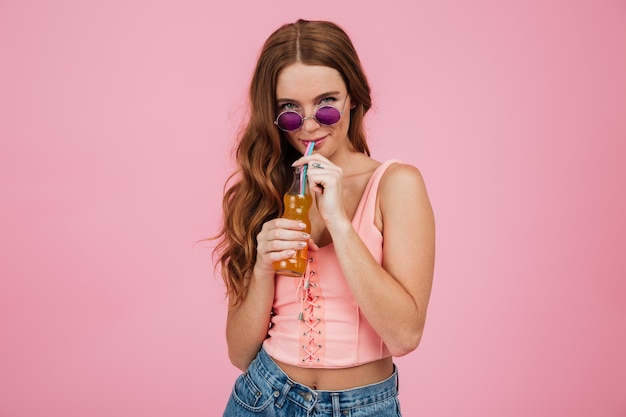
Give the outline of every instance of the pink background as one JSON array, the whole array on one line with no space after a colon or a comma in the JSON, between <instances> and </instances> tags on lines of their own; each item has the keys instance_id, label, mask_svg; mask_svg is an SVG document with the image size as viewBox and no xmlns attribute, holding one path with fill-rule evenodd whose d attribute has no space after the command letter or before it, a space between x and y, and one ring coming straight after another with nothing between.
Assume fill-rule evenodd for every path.
<instances>
[{"instance_id":1,"label":"pink background","mask_svg":"<svg viewBox=\"0 0 626 417\"><path fill-rule=\"evenodd\" d=\"M249 77L262 42L278 25L300 18L336 20L352 35L373 87L374 108L368 119L370 143L377 160L398 157L421 168L427 182L438 224L436 275L425 335L417 352L397 360L401 373L401 399L405 416L453 417L460 416L626 416L626 163L626 3L622 1L552 1L446 0L378 2L320 0L315 2L151 0L80 1L2 0L0 12L0 417L220 416L238 371L228 362L224 334L226 307L221 279L213 273L209 245L194 243L214 233L219 226L222 185L232 167L230 152L242 116Z\"/></svg>"}]
</instances>

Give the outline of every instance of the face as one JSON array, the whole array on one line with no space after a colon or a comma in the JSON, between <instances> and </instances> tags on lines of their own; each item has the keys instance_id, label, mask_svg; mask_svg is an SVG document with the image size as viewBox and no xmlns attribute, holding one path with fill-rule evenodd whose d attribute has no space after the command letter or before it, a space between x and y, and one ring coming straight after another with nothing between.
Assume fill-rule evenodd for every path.
<instances>
[{"instance_id":1,"label":"face","mask_svg":"<svg viewBox=\"0 0 626 417\"><path fill-rule=\"evenodd\" d=\"M333 68L322 66L314 66L296 63L285 68L280 72L277 80L276 95L277 99L276 108L276 116L282 112L290 110L298 112L305 119L300 129L288 132L283 132L289 143L297 149L300 153L304 154L309 141L315 141L315 151L329 158L339 150L351 148L347 133L349 126L351 105L346 86L339 72ZM338 109L342 113L338 122L331 125L325 125L320 123L313 117L321 106L332 106Z\"/></svg>"}]
</instances>

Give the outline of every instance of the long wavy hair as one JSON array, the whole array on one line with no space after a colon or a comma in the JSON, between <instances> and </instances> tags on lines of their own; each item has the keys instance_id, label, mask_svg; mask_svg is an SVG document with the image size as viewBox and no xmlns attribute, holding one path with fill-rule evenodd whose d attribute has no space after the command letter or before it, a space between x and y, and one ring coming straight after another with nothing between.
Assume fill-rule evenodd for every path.
<instances>
[{"instance_id":1,"label":"long wavy hair","mask_svg":"<svg viewBox=\"0 0 626 417\"><path fill-rule=\"evenodd\" d=\"M239 136L235 154L237 169L228 179L224 187L222 227L216 237L219 241L213 253L217 258L230 302L236 304L245 299L247 292L247 279L256 261L256 237L265 222L282 215L282 197L291 179L291 163L301 156L287 141L282 132L274 124L277 109L276 100L276 84L279 73L286 67L297 62L334 68L341 74L354 107L351 112L348 136L355 150L370 155L364 132L363 118L371 106L370 88L353 44L344 30L334 23L325 21L309 21L300 19L294 23L285 24L270 35L262 49L251 82L249 93L249 120Z\"/></svg>"}]
</instances>

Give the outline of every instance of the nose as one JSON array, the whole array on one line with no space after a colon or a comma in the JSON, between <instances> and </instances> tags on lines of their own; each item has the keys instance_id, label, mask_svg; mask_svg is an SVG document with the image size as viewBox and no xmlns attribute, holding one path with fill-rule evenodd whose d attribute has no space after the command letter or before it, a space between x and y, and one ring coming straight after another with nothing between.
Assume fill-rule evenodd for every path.
<instances>
[{"instance_id":1,"label":"nose","mask_svg":"<svg viewBox=\"0 0 626 417\"><path fill-rule=\"evenodd\" d=\"M303 119L302 129L308 131L313 131L317 129L320 125L317 121L314 116L309 116L307 117L303 117L302 121Z\"/></svg>"}]
</instances>

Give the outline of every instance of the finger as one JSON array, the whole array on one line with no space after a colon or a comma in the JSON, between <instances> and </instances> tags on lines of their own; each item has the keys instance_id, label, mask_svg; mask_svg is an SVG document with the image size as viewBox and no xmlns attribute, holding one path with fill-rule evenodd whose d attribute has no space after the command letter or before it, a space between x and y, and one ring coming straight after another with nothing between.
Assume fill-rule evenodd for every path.
<instances>
[{"instance_id":1,"label":"finger","mask_svg":"<svg viewBox=\"0 0 626 417\"><path fill-rule=\"evenodd\" d=\"M274 262L283 260L288 259L292 257L296 254L296 250L287 250L285 251L277 252L273 252L269 254L270 259Z\"/></svg>"},{"instance_id":2,"label":"finger","mask_svg":"<svg viewBox=\"0 0 626 417\"><path fill-rule=\"evenodd\" d=\"M309 171L308 180L310 187L313 188L318 187L322 189L335 186L339 184L341 180L340 175L336 172L325 169L313 169Z\"/></svg>"},{"instance_id":3,"label":"finger","mask_svg":"<svg viewBox=\"0 0 626 417\"><path fill-rule=\"evenodd\" d=\"M274 220L273 229L277 229L302 230L306 228L306 224L301 221L292 219L284 218L278 218Z\"/></svg>"},{"instance_id":4,"label":"finger","mask_svg":"<svg viewBox=\"0 0 626 417\"><path fill-rule=\"evenodd\" d=\"M287 249L289 250L280 251L268 252L264 254L262 262L271 264L272 263L292 257L296 254L296 250L292 249ZM259 262L259 260L256 261Z\"/></svg>"},{"instance_id":5,"label":"finger","mask_svg":"<svg viewBox=\"0 0 626 417\"><path fill-rule=\"evenodd\" d=\"M308 164L313 169L312 164L318 164L324 167L324 169L330 169L336 166L329 161L328 159L321 155L317 154L314 154L309 156L304 156L295 161L291 166L300 166Z\"/></svg>"},{"instance_id":6,"label":"finger","mask_svg":"<svg viewBox=\"0 0 626 417\"><path fill-rule=\"evenodd\" d=\"M282 228L275 228L263 231L257 235L257 243L258 251L263 253L288 249L288 248L299 249L307 245L303 243L310 239L310 234L300 229L295 230Z\"/></svg>"},{"instance_id":7,"label":"finger","mask_svg":"<svg viewBox=\"0 0 626 417\"><path fill-rule=\"evenodd\" d=\"M268 241L266 245L263 245L264 253L270 254L273 253L278 253L290 250L298 250L302 249L307 246L308 243L307 240L275 240L271 241Z\"/></svg>"},{"instance_id":8,"label":"finger","mask_svg":"<svg viewBox=\"0 0 626 417\"><path fill-rule=\"evenodd\" d=\"M316 242L312 239L309 239L307 243L308 243L308 250L313 251L317 251L320 249Z\"/></svg>"}]
</instances>

